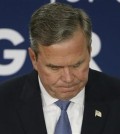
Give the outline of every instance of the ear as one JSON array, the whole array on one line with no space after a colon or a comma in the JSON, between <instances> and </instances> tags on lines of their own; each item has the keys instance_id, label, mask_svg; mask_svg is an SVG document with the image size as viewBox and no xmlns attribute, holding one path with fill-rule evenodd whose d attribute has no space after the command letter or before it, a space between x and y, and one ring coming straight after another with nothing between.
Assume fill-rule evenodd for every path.
<instances>
[{"instance_id":1,"label":"ear","mask_svg":"<svg viewBox=\"0 0 120 134\"><path fill-rule=\"evenodd\" d=\"M92 46L89 46L88 50L89 54L89 62L91 60L91 56L92 50Z\"/></svg>"},{"instance_id":2,"label":"ear","mask_svg":"<svg viewBox=\"0 0 120 134\"><path fill-rule=\"evenodd\" d=\"M90 46L90 59L91 61L91 56L92 50L92 46Z\"/></svg>"},{"instance_id":3,"label":"ear","mask_svg":"<svg viewBox=\"0 0 120 134\"><path fill-rule=\"evenodd\" d=\"M92 46L90 46L90 56L92 52Z\"/></svg>"},{"instance_id":4,"label":"ear","mask_svg":"<svg viewBox=\"0 0 120 134\"><path fill-rule=\"evenodd\" d=\"M29 47L28 50L31 61L34 69L37 70L37 61L36 56L34 51Z\"/></svg>"}]
</instances>

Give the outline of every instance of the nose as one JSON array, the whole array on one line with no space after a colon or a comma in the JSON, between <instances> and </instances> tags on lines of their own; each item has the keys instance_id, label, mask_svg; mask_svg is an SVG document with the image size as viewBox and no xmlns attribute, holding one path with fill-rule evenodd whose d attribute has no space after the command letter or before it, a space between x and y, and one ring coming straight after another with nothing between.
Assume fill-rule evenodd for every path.
<instances>
[{"instance_id":1,"label":"nose","mask_svg":"<svg viewBox=\"0 0 120 134\"><path fill-rule=\"evenodd\" d=\"M62 76L62 80L65 82L70 83L73 81L74 77L74 76L71 69L68 67L64 67L66 68L63 68Z\"/></svg>"}]
</instances>

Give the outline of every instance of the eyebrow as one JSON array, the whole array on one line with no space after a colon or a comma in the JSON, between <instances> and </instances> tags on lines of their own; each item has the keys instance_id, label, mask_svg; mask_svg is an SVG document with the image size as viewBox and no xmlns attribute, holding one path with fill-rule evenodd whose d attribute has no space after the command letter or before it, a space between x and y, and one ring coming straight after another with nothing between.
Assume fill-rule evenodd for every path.
<instances>
[{"instance_id":1,"label":"eyebrow","mask_svg":"<svg viewBox=\"0 0 120 134\"><path fill-rule=\"evenodd\" d=\"M81 60L72 65L69 66L74 66L79 65L84 62L84 59Z\"/></svg>"},{"instance_id":2,"label":"eyebrow","mask_svg":"<svg viewBox=\"0 0 120 134\"><path fill-rule=\"evenodd\" d=\"M46 66L49 67L62 68L65 66L54 65L52 64L47 64Z\"/></svg>"},{"instance_id":3,"label":"eyebrow","mask_svg":"<svg viewBox=\"0 0 120 134\"><path fill-rule=\"evenodd\" d=\"M53 68L51 67L55 68L53 67L58 68L64 68L64 66L55 65L50 63L50 64L45 65L48 67L49 67ZM84 59L82 60L81 60L75 63L76 64L68 65L68 67L76 66L77 65L81 65L79 64L83 63Z\"/></svg>"}]
</instances>

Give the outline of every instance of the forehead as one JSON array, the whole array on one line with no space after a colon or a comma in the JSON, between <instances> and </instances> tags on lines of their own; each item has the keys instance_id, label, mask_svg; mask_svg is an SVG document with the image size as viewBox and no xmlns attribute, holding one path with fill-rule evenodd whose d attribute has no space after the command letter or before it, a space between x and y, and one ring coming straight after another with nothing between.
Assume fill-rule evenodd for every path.
<instances>
[{"instance_id":1,"label":"forehead","mask_svg":"<svg viewBox=\"0 0 120 134\"><path fill-rule=\"evenodd\" d=\"M78 31L74 33L73 37L71 37L71 38L59 43L54 44L50 46L42 46L42 44L39 48L39 58L45 62L55 62L59 64L61 64L70 63L74 61L74 62L78 60L83 57L84 57L85 53L88 52L87 43L87 42L86 38L82 32Z\"/></svg>"}]
</instances>

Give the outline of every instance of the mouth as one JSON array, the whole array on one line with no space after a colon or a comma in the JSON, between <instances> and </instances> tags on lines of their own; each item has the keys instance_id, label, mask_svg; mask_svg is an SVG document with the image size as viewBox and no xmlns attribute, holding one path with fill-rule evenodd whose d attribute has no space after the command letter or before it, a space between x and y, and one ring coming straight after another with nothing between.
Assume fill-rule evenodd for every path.
<instances>
[{"instance_id":1,"label":"mouth","mask_svg":"<svg viewBox=\"0 0 120 134\"><path fill-rule=\"evenodd\" d=\"M63 86L59 87L59 90L63 93L74 92L76 90L76 86L78 85L73 85L71 86Z\"/></svg>"},{"instance_id":2,"label":"mouth","mask_svg":"<svg viewBox=\"0 0 120 134\"><path fill-rule=\"evenodd\" d=\"M69 88L67 89L73 88L79 85L79 83L75 83L73 84L69 84L58 86L61 88L67 88L65 89Z\"/></svg>"}]
</instances>

